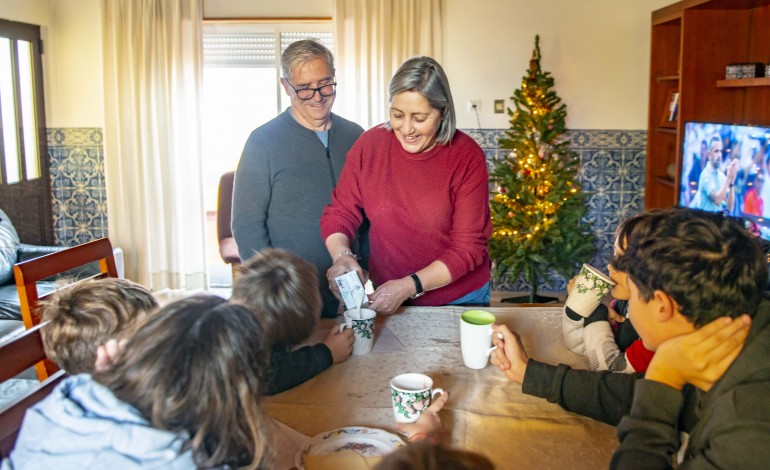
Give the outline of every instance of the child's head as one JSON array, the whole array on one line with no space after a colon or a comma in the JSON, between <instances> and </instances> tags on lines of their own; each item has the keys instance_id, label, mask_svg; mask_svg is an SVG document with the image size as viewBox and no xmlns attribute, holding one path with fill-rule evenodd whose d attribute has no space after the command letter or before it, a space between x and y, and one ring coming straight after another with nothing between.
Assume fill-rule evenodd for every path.
<instances>
[{"instance_id":1,"label":"child's head","mask_svg":"<svg viewBox=\"0 0 770 470\"><path fill-rule=\"evenodd\" d=\"M388 455L376 466L374 470L493 470L494 466L487 458L469 451L453 449L424 441L419 441L411 444L404 446Z\"/></svg>"},{"instance_id":2,"label":"child's head","mask_svg":"<svg viewBox=\"0 0 770 470\"><path fill-rule=\"evenodd\" d=\"M613 258L613 266L628 274L631 297L645 304L662 295L671 299L681 315L695 327L700 327L721 316L736 317L744 313L754 315L768 276L765 257L756 238L748 233L739 221L721 214L683 208L673 207L668 209L642 213L623 223L617 232L623 253ZM635 327L633 303L628 307Z\"/></svg>"},{"instance_id":3,"label":"child's head","mask_svg":"<svg viewBox=\"0 0 770 470\"><path fill-rule=\"evenodd\" d=\"M49 322L41 331L45 349L47 356L70 374L93 373L97 348L111 339L120 339L128 337L134 332L138 324L153 310L157 307L157 302L150 292L140 285L124 279L112 278L86 280L58 290L41 303L41 320Z\"/></svg>"},{"instance_id":4,"label":"child's head","mask_svg":"<svg viewBox=\"0 0 770 470\"><path fill-rule=\"evenodd\" d=\"M257 253L241 265L234 281L232 301L246 307L256 314L272 344L296 344L306 339L312 332L320 315L322 303L318 287L316 270L314 266L297 256L280 249L266 249Z\"/></svg>"},{"instance_id":5,"label":"child's head","mask_svg":"<svg viewBox=\"0 0 770 470\"><path fill-rule=\"evenodd\" d=\"M156 428L189 435L192 454L197 465L206 468L224 466L254 468L259 464L265 451L265 423L258 400L264 391L268 356L262 328L253 314L245 308L213 295L197 295L168 304L150 317L127 342L110 370L95 374L95 378L113 391L118 399L135 407Z\"/></svg>"}]
</instances>

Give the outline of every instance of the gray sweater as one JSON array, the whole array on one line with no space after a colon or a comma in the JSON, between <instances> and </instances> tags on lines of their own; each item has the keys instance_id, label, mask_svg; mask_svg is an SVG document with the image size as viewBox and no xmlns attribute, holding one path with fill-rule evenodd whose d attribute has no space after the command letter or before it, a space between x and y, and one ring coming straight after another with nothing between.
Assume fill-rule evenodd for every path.
<instances>
[{"instance_id":1,"label":"gray sweater","mask_svg":"<svg viewBox=\"0 0 770 470\"><path fill-rule=\"evenodd\" d=\"M267 247L280 248L296 254L316 266L319 277L319 288L324 301L323 316L332 317L337 314L338 302L329 291L325 275L332 262L320 234L319 222L324 206L330 203L330 196L344 164L347 152L363 131L359 125L332 114L332 124L329 131L329 147L327 151L315 132L302 126L291 116L289 108L281 114L252 132L245 145L236 173L233 196L232 229L242 261L250 258L255 252Z\"/></svg>"}]
</instances>

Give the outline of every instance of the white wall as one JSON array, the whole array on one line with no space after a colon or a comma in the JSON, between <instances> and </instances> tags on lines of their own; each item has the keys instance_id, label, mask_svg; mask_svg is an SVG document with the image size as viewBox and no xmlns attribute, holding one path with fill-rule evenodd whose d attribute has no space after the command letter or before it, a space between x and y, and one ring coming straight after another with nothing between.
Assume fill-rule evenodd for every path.
<instances>
[{"instance_id":1,"label":"white wall","mask_svg":"<svg viewBox=\"0 0 770 470\"><path fill-rule=\"evenodd\" d=\"M520 85L528 67L534 45L534 36L539 33L543 70L551 72L555 82L555 90L567 106L567 126L578 129L646 129L649 70L650 22L651 11L674 2L670 0L539 0L446 0L444 64L453 91L459 128L477 128L476 114L467 111L467 100L482 100L480 119L482 128L508 128L508 114L493 114L493 99L505 99L506 108L514 105L509 98Z\"/></svg>"},{"instance_id":2,"label":"white wall","mask_svg":"<svg viewBox=\"0 0 770 470\"><path fill-rule=\"evenodd\" d=\"M101 0L0 0L0 18L33 24L42 25L41 33L44 44L43 65L44 89L46 104L46 123L48 127L103 127L103 90L101 32Z\"/></svg>"},{"instance_id":3,"label":"white wall","mask_svg":"<svg viewBox=\"0 0 770 470\"><path fill-rule=\"evenodd\" d=\"M577 129L646 129L650 12L674 1L664 0L445 0L445 39L443 64L450 79L458 115L459 128L477 127L475 115L465 110L468 99L481 100L480 122L482 128L508 128L508 114L492 114L493 99L505 99L506 106L511 106L510 95L518 88L528 66L536 33L541 35L542 66L556 79L556 91L568 107L568 126ZM44 60L48 127L101 127L103 101L100 0L0 0L0 18L43 24L47 51ZM207 17L332 16L332 0L204 0L204 13Z\"/></svg>"}]
</instances>

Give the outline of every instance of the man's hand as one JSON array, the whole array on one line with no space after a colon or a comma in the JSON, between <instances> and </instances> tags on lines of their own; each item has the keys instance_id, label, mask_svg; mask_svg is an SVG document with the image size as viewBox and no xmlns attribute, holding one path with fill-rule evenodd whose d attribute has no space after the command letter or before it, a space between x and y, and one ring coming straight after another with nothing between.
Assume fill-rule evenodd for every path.
<instances>
[{"instance_id":1,"label":"man's hand","mask_svg":"<svg viewBox=\"0 0 770 470\"><path fill-rule=\"evenodd\" d=\"M495 324L491 326L495 333L493 336L493 344L498 347L491 353L491 363L501 369L509 379L518 383L522 383L526 370L527 364L529 359L517 334L510 331L506 325L501 325Z\"/></svg>"},{"instance_id":2,"label":"man's hand","mask_svg":"<svg viewBox=\"0 0 770 470\"><path fill-rule=\"evenodd\" d=\"M739 167L739 163L737 159L733 159L728 162L726 174L728 182L731 184L733 184L736 178Z\"/></svg>"},{"instance_id":3,"label":"man's hand","mask_svg":"<svg viewBox=\"0 0 770 470\"><path fill-rule=\"evenodd\" d=\"M444 391L440 396L433 400L430 406L421 414L416 422L412 423L396 423L396 428L401 432L407 435L407 440L418 434L425 434L429 440L435 443L440 443L442 439L443 430L440 417L438 413L443 407L449 399L449 391Z\"/></svg>"},{"instance_id":4,"label":"man's hand","mask_svg":"<svg viewBox=\"0 0 770 470\"><path fill-rule=\"evenodd\" d=\"M646 379L660 382L680 390L687 382L707 392L722 377L741 351L751 325L751 319L747 314L735 319L727 317L719 318L693 332L666 340L658 347L645 375Z\"/></svg>"},{"instance_id":5,"label":"man's hand","mask_svg":"<svg viewBox=\"0 0 770 470\"><path fill-rule=\"evenodd\" d=\"M340 327L339 325L334 325L322 343L327 346L331 352L334 364L344 361L352 354L354 341L354 335L352 329L346 328L341 332L339 331Z\"/></svg>"}]
</instances>

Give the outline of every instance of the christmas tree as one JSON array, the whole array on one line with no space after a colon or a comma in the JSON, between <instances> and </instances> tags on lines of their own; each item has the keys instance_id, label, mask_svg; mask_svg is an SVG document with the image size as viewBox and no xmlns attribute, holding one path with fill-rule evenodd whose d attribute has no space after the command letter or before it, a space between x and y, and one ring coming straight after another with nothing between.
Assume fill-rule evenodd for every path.
<instances>
[{"instance_id":1,"label":"christmas tree","mask_svg":"<svg viewBox=\"0 0 770 470\"><path fill-rule=\"evenodd\" d=\"M501 159L494 161L489 179L496 185L490 205L494 229L490 244L490 254L495 262L497 278L513 283L522 275L531 286L530 296L521 300L535 303L544 299L537 295L538 279L547 279L548 270L554 269L568 280L582 263L588 261L595 251L593 234L582 220L586 212L585 197L576 179L580 163L579 155L570 148L570 142L565 137L566 107L553 89L554 81L550 73L541 71L539 36L535 36L533 55L527 73L522 79L521 88L516 90L511 98L515 105L515 110L508 109L510 129L506 131L507 138L500 139L500 147L511 151ZM510 302L520 299L503 299Z\"/></svg>"}]
</instances>

